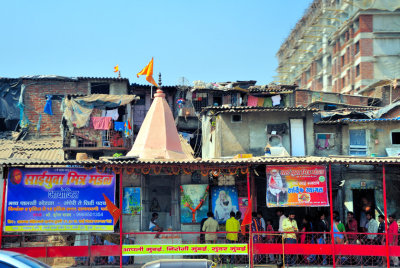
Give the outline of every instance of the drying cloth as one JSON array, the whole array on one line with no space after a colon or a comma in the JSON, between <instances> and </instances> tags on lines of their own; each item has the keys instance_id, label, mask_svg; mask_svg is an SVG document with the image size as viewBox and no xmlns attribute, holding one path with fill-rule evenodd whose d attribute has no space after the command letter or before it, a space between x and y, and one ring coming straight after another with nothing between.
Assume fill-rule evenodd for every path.
<instances>
[{"instance_id":1,"label":"drying cloth","mask_svg":"<svg viewBox=\"0 0 400 268\"><path fill-rule=\"evenodd\" d=\"M258 98L253 96L248 96L247 106L257 106Z\"/></svg>"},{"instance_id":2,"label":"drying cloth","mask_svg":"<svg viewBox=\"0 0 400 268\"><path fill-rule=\"evenodd\" d=\"M91 117L91 120L93 128L99 130L106 130L110 129L111 117Z\"/></svg>"},{"instance_id":3,"label":"drying cloth","mask_svg":"<svg viewBox=\"0 0 400 268\"><path fill-rule=\"evenodd\" d=\"M124 124L125 126L125 122L114 122L114 130L117 131L124 131L125 129Z\"/></svg>"},{"instance_id":4,"label":"drying cloth","mask_svg":"<svg viewBox=\"0 0 400 268\"><path fill-rule=\"evenodd\" d=\"M281 96L280 95L276 95L271 97L273 106L281 105L280 104L281 100Z\"/></svg>"},{"instance_id":5,"label":"drying cloth","mask_svg":"<svg viewBox=\"0 0 400 268\"><path fill-rule=\"evenodd\" d=\"M63 112L63 118L66 119L69 131L72 132L74 128L80 128L85 127L89 125L90 118L93 108L102 109L111 108L115 108L119 106L125 105L138 98L134 95L119 95L97 94L94 94L83 97L79 97L71 99L65 98L62 103L61 109Z\"/></svg>"},{"instance_id":6,"label":"drying cloth","mask_svg":"<svg viewBox=\"0 0 400 268\"><path fill-rule=\"evenodd\" d=\"M53 115L52 108L52 95L47 95L46 98L47 98L46 103L44 109L44 113L48 114L49 115Z\"/></svg>"},{"instance_id":7,"label":"drying cloth","mask_svg":"<svg viewBox=\"0 0 400 268\"><path fill-rule=\"evenodd\" d=\"M129 120L126 120L124 124L124 131L125 129L124 133L125 137L131 136L132 134L132 127Z\"/></svg>"},{"instance_id":8,"label":"drying cloth","mask_svg":"<svg viewBox=\"0 0 400 268\"><path fill-rule=\"evenodd\" d=\"M257 102L257 106L262 107L263 107L264 102L264 98L258 98Z\"/></svg>"},{"instance_id":9,"label":"drying cloth","mask_svg":"<svg viewBox=\"0 0 400 268\"><path fill-rule=\"evenodd\" d=\"M272 100L269 96L268 98L264 98L263 108L264 107L272 107L273 105L272 104Z\"/></svg>"},{"instance_id":10,"label":"drying cloth","mask_svg":"<svg viewBox=\"0 0 400 268\"><path fill-rule=\"evenodd\" d=\"M118 120L119 116L118 109L115 109L111 110L106 110L106 114L105 115L106 117L110 117L114 120Z\"/></svg>"}]
</instances>

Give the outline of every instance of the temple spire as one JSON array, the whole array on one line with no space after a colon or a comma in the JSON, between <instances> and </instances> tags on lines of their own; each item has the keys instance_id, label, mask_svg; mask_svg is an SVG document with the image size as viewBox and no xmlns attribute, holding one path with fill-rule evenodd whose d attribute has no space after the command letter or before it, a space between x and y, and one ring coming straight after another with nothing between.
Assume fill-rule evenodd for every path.
<instances>
[{"instance_id":1,"label":"temple spire","mask_svg":"<svg viewBox=\"0 0 400 268\"><path fill-rule=\"evenodd\" d=\"M165 98L165 94L159 87L154 95L154 99L148 112L147 113L131 150L127 155L137 157L140 159L163 159L167 160L180 159L193 159L193 157L184 153L182 149L180 138L176 127L172 112ZM161 88L161 74L159 74L159 85Z\"/></svg>"}]
</instances>

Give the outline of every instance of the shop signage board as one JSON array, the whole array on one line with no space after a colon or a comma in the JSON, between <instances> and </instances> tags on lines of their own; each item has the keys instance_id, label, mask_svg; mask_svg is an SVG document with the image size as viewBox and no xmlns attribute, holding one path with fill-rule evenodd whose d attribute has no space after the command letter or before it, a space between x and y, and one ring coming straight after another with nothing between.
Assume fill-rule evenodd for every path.
<instances>
[{"instance_id":1,"label":"shop signage board","mask_svg":"<svg viewBox=\"0 0 400 268\"><path fill-rule=\"evenodd\" d=\"M283 166L266 166L267 181L266 198L268 207L318 207L329 206L327 184L326 167L319 165L287 165Z\"/></svg>"},{"instance_id":2,"label":"shop signage board","mask_svg":"<svg viewBox=\"0 0 400 268\"><path fill-rule=\"evenodd\" d=\"M6 216L4 231L10 232L114 232L113 218L107 209L105 200L103 195L107 196L111 202L115 202L115 173L98 173L95 169L87 170L83 168L45 168L41 169L17 168L10 168L9 173L7 191Z\"/></svg>"},{"instance_id":3,"label":"shop signage board","mask_svg":"<svg viewBox=\"0 0 400 268\"><path fill-rule=\"evenodd\" d=\"M123 245L122 249L122 253L124 256L141 255L217 255L248 255L248 244L197 244L175 245L170 244L160 245L156 245Z\"/></svg>"}]
</instances>

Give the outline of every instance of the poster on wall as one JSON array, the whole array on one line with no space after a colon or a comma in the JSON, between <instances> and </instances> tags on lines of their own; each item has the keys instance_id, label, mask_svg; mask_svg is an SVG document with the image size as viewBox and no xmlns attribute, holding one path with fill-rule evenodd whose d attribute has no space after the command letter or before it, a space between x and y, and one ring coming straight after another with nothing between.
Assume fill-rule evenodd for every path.
<instances>
[{"instance_id":1,"label":"poster on wall","mask_svg":"<svg viewBox=\"0 0 400 268\"><path fill-rule=\"evenodd\" d=\"M198 185L192 184L190 185L184 185L180 186L181 200L181 207L180 205L181 213L181 223L200 223L202 219L207 218L207 213L209 209L209 185L204 185L200 184Z\"/></svg>"},{"instance_id":2,"label":"poster on wall","mask_svg":"<svg viewBox=\"0 0 400 268\"><path fill-rule=\"evenodd\" d=\"M248 198L246 197L239 197L239 211L240 211L242 215L241 214L241 219L243 219L248 206Z\"/></svg>"},{"instance_id":3,"label":"poster on wall","mask_svg":"<svg viewBox=\"0 0 400 268\"><path fill-rule=\"evenodd\" d=\"M226 222L226 220L230 218L230 212L232 211L236 213L238 210L239 206L237 189L233 186L222 186L220 187L214 187L212 190L212 210L214 214L215 219L221 224Z\"/></svg>"},{"instance_id":4,"label":"poster on wall","mask_svg":"<svg viewBox=\"0 0 400 268\"><path fill-rule=\"evenodd\" d=\"M139 187L125 187L123 190L123 207L122 212L123 214L136 215L140 215L141 213L142 206L141 205L141 188Z\"/></svg>"},{"instance_id":5,"label":"poster on wall","mask_svg":"<svg viewBox=\"0 0 400 268\"><path fill-rule=\"evenodd\" d=\"M267 182L267 192L266 196L267 202L267 207L301 207L305 206L310 207L316 207L329 206L327 190L327 186L326 167L317 165L289 165L285 166L266 166Z\"/></svg>"},{"instance_id":6,"label":"poster on wall","mask_svg":"<svg viewBox=\"0 0 400 268\"><path fill-rule=\"evenodd\" d=\"M10 168L7 189L6 216L4 231L9 232L103 232L114 232L114 219L107 209L104 195L114 204L115 198L115 173L99 173L94 169L88 170L81 168L45 168L41 169L27 168Z\"/></svg>"}]
</instances>

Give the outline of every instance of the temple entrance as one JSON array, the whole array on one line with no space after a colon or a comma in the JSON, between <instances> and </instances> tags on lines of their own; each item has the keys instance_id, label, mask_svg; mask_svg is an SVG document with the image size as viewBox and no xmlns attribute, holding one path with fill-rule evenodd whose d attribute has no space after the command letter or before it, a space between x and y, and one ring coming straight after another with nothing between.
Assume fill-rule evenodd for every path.
<instances>
[{"instance_id":1,"label":"temple entrance","mask_svg":"<svg viewBox=\"0 0 400 268\"><path fill-rule=\"evenodd\" d=\"M354 189L353 192L353 201L354 215L359 225L360 230L358 231L364 231L363 228L367 222L366 215L367 212L371 212L373 217L375 217L375 191L372 189Z\"/></svg>"},{"instance_id":2,"label":"temple entrance","mask_svg":"<svg viewBox=\"0 0 400 268\"><path fill-rule=\"evenodd\" d=\"M178 188L176 176L161 175L157 176L150 175L145 177L144 188L143 204L142 227L142 231L148 231L150 220L154 212L158 213L159 217L157 221L158 225L165 230L180 230Z\"/></svg>"}]
</instances>

